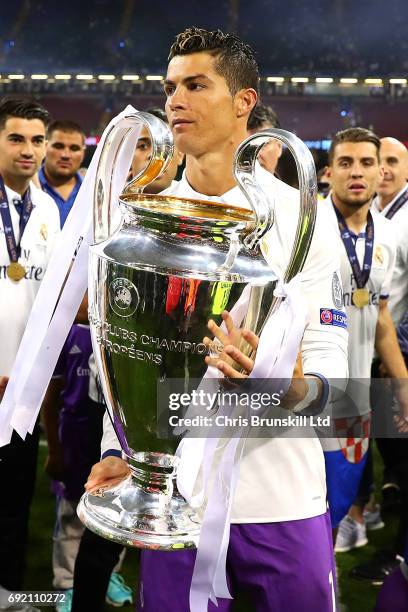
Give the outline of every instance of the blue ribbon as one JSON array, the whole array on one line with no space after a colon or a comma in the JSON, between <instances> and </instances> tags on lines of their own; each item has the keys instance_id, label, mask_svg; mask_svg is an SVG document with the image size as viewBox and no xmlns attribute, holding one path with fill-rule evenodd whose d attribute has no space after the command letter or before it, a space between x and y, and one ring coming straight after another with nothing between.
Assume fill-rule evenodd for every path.
<instances>
[{"instance_id":1,"label":"blue ribbon","mask_svg":"<svg viewBox=\"0 0 408 612\"><path fill-rule=\"evenodd\" d=\"M372 212L368 211L367 220L365 246L365 250L362 269L361 270L356 252L355 245L352 238L351 233L344 218L333 202L333 206L337 217L340 234L342 240L347 254L356 284L359 289L364 287L369 279L371 268L373 255L374 233L374 225L371 213Z\"/></svg>"},{"instance_id":2,"label":"blue ribbon","mask_svg":"<svg viewBox=\"0 0 408 612\"><path fill-rule=\"evenodd\" d=\"M7 248L11 263L12 262L17 262L21 252L20 244L17 244L14 233L9 206L9 204L3 179L0 175L0 214L3 224ZM33 207L29 187L23 197L23 207L20 216L19 226L20 232L20 242L26 226L30 217Z\"/></svg>"},{"instance_id":3,"label":"blue ribbon","mask_svg":"<svg viewBox=\"0 0 408 612\"><path fill-rule=\"evenodd\" d=\"M392 205L384 216L388 219L392 219L392 218L402 207L408 200L408 187Z\"/></svg>"}]
</instances>

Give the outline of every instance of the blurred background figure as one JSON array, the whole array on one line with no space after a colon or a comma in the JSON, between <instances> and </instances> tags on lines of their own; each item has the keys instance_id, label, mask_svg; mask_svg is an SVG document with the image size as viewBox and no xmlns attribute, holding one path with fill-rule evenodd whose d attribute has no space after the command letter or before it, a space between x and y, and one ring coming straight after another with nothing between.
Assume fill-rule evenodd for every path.
<instances>
[{"instance_id":1,"label":"blurred background figure","mask_svg":"<svg viewBox=\"0 0 408 612\"><path fill-rule=\"evenodd\" d=\"M35 100L8 98L0 101L0 346L0 402L3 396L33 304L46 270L60 231L58 211L52 199L35 186L32 180L37 172L45 153L46 130L49 120L49 112ZM0 587L10 590L22 590L24 582L29 515L36 477L39 431L36 424L32 432L24 440L14 431L10 443L0 448L0 480L4 489L0 505Z\"/></svg>"},{"instance_id":2,"label":"blurred background figure","mask_svg":"<svg viewBox=\"0 0 408 612\"><path fill-rule=\"evenodd\" d=\"M77 194L82 183L82 177L79 172L85 153L85 134L82 128L76 123L70 120L59 120L50 124L47 131L48 140L44 162L39 172L39 178L42 189L52 197L57 204L60 214L61 228L63 226L75 200Z\"/></svg>"},{"instance_id":3,"label":"blurred background figure","mask_svg":"<svg viewBox=\"0 0 408 612\"><path fill-rule=\"evenodd\" d=\"M159 193L170 186L172 182L176 177L181 175L181 168L183 163L184 155L177 150L175 146L173 157L168 166L161 176L150 184L144 189L144 193L154 194ZM152 143L150 133L145 126L141 131L134 154L131 167L130 178L134 177L146 167L150 159L152 151ZM168 120L165 112L157 107L146 111L168 124Z\"/></svg>"},{"instance_id":4,"label":"blurred background figure","mask_svg":"<svg viewBox=\"0 0 408 612\"><path fill-rule=\"evenodd\" d=\"M321 199L325 199L329 194L330 190L330 186L329 167L324 165L317 173L317 183L318 195Z\"/></svg>"},{"instance_id":5,"label":"blurred background figure","mask_svg":"<svg viewBox=\"0 0 408 612\"><path fill-rule=\"evenodd\" d=\"M382 524L397 519L397 533L387 544L387 549L377 550L371 559L354 567L351 575L380 585L393 569L398 566L402 560L408 528L408 440L405 436L396 438L384 436L385 426L385 407L393 405L393 394L384 382L384 377L388 377L389 373L383 362L377 356L372 365L372 378L373 430L379 432L376 438L376 444L383 462L382 500L381 509L376 505L372 495L366 514L369 518L377 514ZM384 176L378 188L377 195L373 202L373 210L389 220L396 243L396 261L390 289L389 308L394 324L397 329L400 349L408 366L407 330L408 292L408 178L408 152L406 146L395 138L385 137L380 140L380 162L384 170ZM373 489L374 475L370 469L369 481Z\"/></svg>"},{"instance_id":6,"label":"blurred background figure","mask_svg":"<svg viewBox=\"0 0 408 612\"><path fill-rule=\"evenodd\" d=\"M277 115L273 109L269 106L258 103L251 112L247 126L249 136L270 128L281 128ZM277 165L282 154L282 143L276 139L272 139L263 146L259 154L258 160L262 167L273 174L276 174Z\"/></svg>"},{"instance_id":7,"label":"blurred background figure","mask_svg":"<svg viewBox=\"0 0 408 612\"><path fill-rule=\"evenodd\" d=\"M84 486L92 466L99 460L104 406L90 399L88 392L90 379L89 360L92 350L89 326L77 324L71 328L43 402L42 417L48 443L48 454L45 465L46 472L53 478L53 490L56 496L56 520L53 538L53 587L59 591L65 591L66 597L64 602L59 603L56 607L57 612L70 612L72 605L74 573L74 567L84 527L75 510L84 491ZM121 565L120 561L113 572L111 567L104 590L103 597L115 606L120 606L132 602L132 592L118 572ZM119 547L119 552L123 551L123 547ZM96 584L91 584L93 590Z\"/></svg>"}]
</instances>

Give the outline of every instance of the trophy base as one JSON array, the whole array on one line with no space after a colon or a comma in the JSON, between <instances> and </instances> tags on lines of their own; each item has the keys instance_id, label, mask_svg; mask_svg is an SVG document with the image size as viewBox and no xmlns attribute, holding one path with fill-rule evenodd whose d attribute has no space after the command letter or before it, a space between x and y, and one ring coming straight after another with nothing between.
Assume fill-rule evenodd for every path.
<instances>
[{"instance_id":1,"label":"trophy base","mask_svg":"<svg viewBox=\"0 0 408 612\"><path fill-rule=\"evenodd\" d=\"M141 485L132 468L132 475L111 488L102 487L92 492L88 492L83 495L77 509L78 516L85 526L96 534L125 546L149 549L171 551L197 547L201 524L200 520L193 509L177 491L173 491L174 473L167 475L167 490L163 491L163 487L152 486L148 487Z\"/></svg>"}]
</instances>

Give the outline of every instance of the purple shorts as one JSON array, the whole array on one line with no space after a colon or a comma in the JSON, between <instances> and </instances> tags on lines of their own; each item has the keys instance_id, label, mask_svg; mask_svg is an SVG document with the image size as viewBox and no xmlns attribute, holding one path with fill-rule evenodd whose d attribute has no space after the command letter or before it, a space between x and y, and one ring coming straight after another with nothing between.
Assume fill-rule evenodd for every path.
<instances>
[{"instance_id":1,"label":"purple shorts","mask_svg":"<svg viewBox=\"0 0 408 612\"><path fill-rule=\"evenodd\" d=\"M335 573L330 516L326 514L308 519L275 523L231 524L230 539L227 558L227 576L231 595L239 600L241 594L251 606L251 610L258 612L333 612L335 608ZM189 593L196 554L194 550L166 552L143 550L141 555L140 582L136 610L142 612L190 612ZM208 612L232 612L233 601L228 599L218 599L218 609L209 601Z\"/></svg>"},{"instance_id":2,"label":"purple shorts","mask_svg":"<svg viewBox=\"0 0 408 612\"><path fill-rule=\"evenodd\" d=\"M408 581L403 575L400 568L396 568L386 579L378 595L375 610L375 612L406 612L408 609Z\"/></svg>"}]
</instances>

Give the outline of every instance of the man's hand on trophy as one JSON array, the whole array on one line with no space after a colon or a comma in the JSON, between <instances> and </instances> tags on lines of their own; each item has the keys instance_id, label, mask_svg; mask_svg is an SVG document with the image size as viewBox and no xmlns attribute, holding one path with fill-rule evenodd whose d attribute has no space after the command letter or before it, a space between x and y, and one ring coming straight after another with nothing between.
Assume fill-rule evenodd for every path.
<instances>
[{"instance_id":1,"label":"man's hand on trophy","mask_svg":"<svg viewBox=\"0 0 408 612\"><path fill-rule=\"evenodd\" d=\"M91 472L85 485L85 490L89 492L94 492L98 489L112 487L128 477L130 473L130 469L126 461L118 457L110 456L105 458L93 466Z\"/></svg>"},{"instance_id":2,"label":"man's hand on trophy","mask_svg":"<svg viewBox=\"0 0 408 612\"><path fill-rule=\"evenodd\" d=\"M244 339L248 345L248 353L255 354L260 339L251 331L237 328L234 324L232 319L228 311L223 311L222 316L227 331L223 331L212 319L208 323L208 329L214 336L213 340L207 337L203 338L203 342L210 350L210 355L205 358L206 365L215 367L220 371L228 378L244 378L248 376L252 370L255 362L238 348Z\"/></svg>"}]
</instances>

